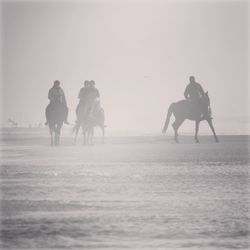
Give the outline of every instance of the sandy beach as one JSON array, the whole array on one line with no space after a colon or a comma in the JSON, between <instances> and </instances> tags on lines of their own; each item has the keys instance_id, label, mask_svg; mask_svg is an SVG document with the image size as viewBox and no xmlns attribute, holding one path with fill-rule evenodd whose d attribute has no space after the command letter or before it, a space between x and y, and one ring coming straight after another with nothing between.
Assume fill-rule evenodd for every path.
<instances>
[{"instance_id":1,"label":"sandy beach","mask_svg":"<svg viewBox=\"0 0 250 250\"><path fill-rule=\"evenodd\" d=\"M248 136L219 136L220 143L214 143L212 136L200 136L200 144L195 144L192 136L180 136L181 144L175 144L172 137L153 136L108 137L103 145L98 137L94 146L83 146L80 137L77 145L73 145L73 139L69 137L62 138L61 147L49 147L49 135L12 130L1 132L1 180L0 184L1 196L1 249L147 249L248 249L249 245L249 155L248 146L250 141Z\"/></svg>"}]
</instances>

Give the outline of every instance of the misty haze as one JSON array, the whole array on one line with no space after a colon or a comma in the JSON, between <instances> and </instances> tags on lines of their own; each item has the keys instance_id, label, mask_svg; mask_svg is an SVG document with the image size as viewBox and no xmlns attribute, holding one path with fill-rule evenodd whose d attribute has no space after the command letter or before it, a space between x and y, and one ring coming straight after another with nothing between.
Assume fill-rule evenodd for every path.
<instances>
[{"instance_id":1,"label":"misty haze","mask_svg":"<svg viewBox=\"0 0 250 250\"><path fill-rule=\"evenodd\" d=\"M0 105L0 249L7 249L153 249L214 249L249 249L249 142L250 127L249 68L249 1L130 0L32 1L2 0L0 4L1 30Z\"/></svg>"}]
</instances>

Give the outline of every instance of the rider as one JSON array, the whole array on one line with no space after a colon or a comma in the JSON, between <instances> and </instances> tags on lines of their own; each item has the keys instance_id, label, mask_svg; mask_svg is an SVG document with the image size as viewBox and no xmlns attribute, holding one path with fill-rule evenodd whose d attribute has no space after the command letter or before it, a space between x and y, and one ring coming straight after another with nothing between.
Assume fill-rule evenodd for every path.
<instances>
[{"instance_id":1,"label":"rider","mask_svg":"<svg viewBox=\"0 0 250 250\"><path fill-rule=\"evenodd\" d=\"M64 117L64 122L65 124L69 124L68 120L67 122L68 113L68 109L66 100L65 95L63 90L60 86L60 82L61 81L58 80L54 81L54 84L52 88L50 88L48 95L48 100L49 98L50 102L47 107L46 110L46 121L45 125L48 125L48 115L49 111L53 105L54 104L58 102L61 103L64 110L65 118Z\"/></svg>"},{"instance_id":2,"label":"rider","mask_svg":"<svg viewBox=\"0 0 250 250\"><path fill-rule=\"evenodd\" d=\"M91 80L89 83L90 86L88 88L86 92L86 102L88 106L88 112L89 116L92 116L94 111L96 107L99 102L100 95L98 90L96 89L95 85L95 81Z\"/></svg>"},{"instance_id":3,"label":"rider","mask_svg":"<svg viewBox=\"0 0 250 250\"><path fill-rule=\"evenodd\" d=\"M79 100L79 102L76 109L76 116L78 113L79 108L81 105L85 106L86 104L86 96L90 83L88 80L85 80L84 83L84 87L81 88L78 96Z\"/></svg>"},{"instance_id":4,"label":"rider","mask_svg":"<svg viewBox=\"0 0 250 250\"><path fill-rule=\"evenodd\" d=\"M184 95L187 101L188 100L190 103L193 111L191 113L196 114L201 112L202 114L200 115L202 119L202 117L206 114L204 114L205 112L201 106L202 106L201 99L205 94L201 84L197 83L194 76L190 76L189 81L190 79L190 83L187 86L184 92ZM204 111L199 111L200 109L200 108Z\"/></svg>"},{"instance_id":5,"label":"rider","mask_svg":"<svg viewBox=\"0 0 250 250\"><path fill-rule=\"evenodd\" d=\"M204 91L201 85L195 81L195 77L194 76L190 76L189 81L190 79L190 83L187 86L184 93L185 98L191 102L191 103L195 104L199 103L200 99L204 96Z\"/></svg>"}]
</instances>

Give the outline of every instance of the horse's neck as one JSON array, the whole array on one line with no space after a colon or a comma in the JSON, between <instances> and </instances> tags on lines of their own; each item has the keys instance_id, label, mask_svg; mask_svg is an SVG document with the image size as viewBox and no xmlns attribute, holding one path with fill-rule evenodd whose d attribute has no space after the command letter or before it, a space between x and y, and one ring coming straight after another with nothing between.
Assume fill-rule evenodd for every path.
<instances>
[{"instance_id":1,"label":"horse's neck","mask_svg":"<svg viewBox=\"0 0 250 250\"><path fill-rule=\"evenodd\" d=\"M210 104L206 97L202 97L200 100L201 105L205 108L209 108L210 106Z\"/></svg>"}]
</instances>

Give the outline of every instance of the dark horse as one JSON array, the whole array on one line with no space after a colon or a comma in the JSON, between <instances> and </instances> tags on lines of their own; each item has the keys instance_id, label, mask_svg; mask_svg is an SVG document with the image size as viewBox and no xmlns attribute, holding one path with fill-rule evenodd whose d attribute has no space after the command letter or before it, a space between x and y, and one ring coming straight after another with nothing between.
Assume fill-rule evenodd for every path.
<instances>
[{"instance_id":1,"label":"dark horse","mask_svg":"<svg viewBox=\"0 0 250 250\"><path fill-rule=\"evenodd\" d=\"M162 131L164 133L166 133L170 120L171 115L174 114L175 118L175 120L172 126L174 130L175 134L175 140L178 144L178 130L182 123L187 119L195 121L195 139L197 143L199 142L198 135L200 121L206 120L208 123L213 133L216 142L218 142L219 141L214 129L212 122L210 103L210 98L209 100L208 92L206 92L199 102L198 105L194 105L190 102L186 100L182 100L178 102L174 103L171 104L168 110L168 112L164 127Z\"/></svg>"},{"instance_id":2,"label":"dark horse","mask_svg":"<svg viewBox=\"0 0 250 250\"><path fill-rule=\"evenodd\" d=\"M55 102L50 104L49 105L46 112L47 112L48 124L50 130L51 140L51 146L58 146L60 143L60 138L61 130L65 117L65 109L61 103L59 102Z\"/></svg>"},{"instance_id":3,"label":"dark horse","mask_svg":"<svg viewBox=\"0 0 250 250\"><path fill-rule=\"evenodd\" d=\"M92 115L89 115L89 107L85 105L81 105L78 110L76 116L77 114L77 119L75 127L73 128L73 132L75 132L75 137L74 141L76 144L77 137L80 127L82 128L83 137L84 141L83 140L84 145L89 144L87 145L93 144L94 128L98 126L101 128L102 132L102 142L104 143L105 132L105 128L104 121L105 120L104 111L100 106L96 107L93 112Z\"/></svg>"}]
</instances>

